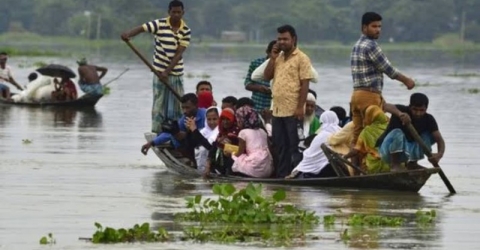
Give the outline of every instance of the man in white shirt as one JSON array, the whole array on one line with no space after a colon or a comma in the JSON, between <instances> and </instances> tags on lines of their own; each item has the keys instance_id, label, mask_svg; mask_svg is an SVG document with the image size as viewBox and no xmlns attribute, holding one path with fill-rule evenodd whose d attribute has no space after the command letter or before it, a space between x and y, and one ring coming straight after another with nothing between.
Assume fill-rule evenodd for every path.
<instances>
[{"instance_id":1,"label":"man in white shirt","mask_svg":"<svg viewBox=\"0 0 480 250\"><path fill-rule=\"evenodd\" d=\"M0 52L0 93L2 98L9 99L10 97L10 90L6 83L9 83L15 86L19 90L23 90L23 88L16 82L12 76L11 69L6 64L6 63L8 59L8 54L5 52Z\"/></svg>"}]
</instances>

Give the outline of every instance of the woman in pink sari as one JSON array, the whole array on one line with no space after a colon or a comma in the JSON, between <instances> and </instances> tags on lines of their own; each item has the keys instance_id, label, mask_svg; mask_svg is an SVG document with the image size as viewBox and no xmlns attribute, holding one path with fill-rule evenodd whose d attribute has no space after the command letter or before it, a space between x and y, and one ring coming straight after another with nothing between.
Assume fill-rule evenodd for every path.
<instances>
[{"instance_id":1,"label":"woman in pink sari","mask_svg":"<svg viewBox=\"0 0 480 250\"><path fill-rule=\"evenodd\" d=\"M236 112L237 125L241 130L238 136L239 144L239 149L237 153L231 156L234 161L232 168L232 171L252 177L261 178L267 178L271 176L273 170L272 161L272 157L268 149L267 132L263 129L261 129L261 122L258 113L249 106L240 107Z\"/></svg>"}]
</instances>

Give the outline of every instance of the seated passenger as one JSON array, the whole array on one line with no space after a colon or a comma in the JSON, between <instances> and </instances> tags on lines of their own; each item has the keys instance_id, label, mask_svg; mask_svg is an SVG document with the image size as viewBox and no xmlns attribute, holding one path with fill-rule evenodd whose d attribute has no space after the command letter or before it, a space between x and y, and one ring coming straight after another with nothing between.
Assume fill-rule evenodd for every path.
<instances>
[{"instance_id":1,"label":"seated passenger","mask_svg":"<svg viewBox=\"0 0 480 250\"><path fill-rule=\"evenodd\" d=\"M392 171L399 171L401 163L408 163L407 167L414 168L418 167L417 161L424 158L424 152L420 146L410 134L405 126L411 123L425 143L429 147L436 143L438 152L433 154L428 160L434 164L437 164L443 156L445 149L445 143L439 130L435 118L430 114L426 112L428 107L429 101L427 96L421 93L413 93L410 98L410 102L409 106L385 104L385 111L392 114L389 124L384 134L379 138L377 142L382 160L390 164Z\"/></svg>"},{"instance_id":2,"label":"seated passenger","mask_svg":"<svg viewBox=\"0 0 480 250\"><path fill-rule=\"evenodd\" d=\"M312 93L308 93L306 102L305 107L305 114L303 122L304 126L303 127L304 134L304 138L307 138L311 135L315 134L316 132L320 127L320 123L314 112L316 107L316 101L315 97Z\"/></svg>"},{"instance_id":3,"label":"seated passenger","mask_svg":"<svg viewBox=\"0 0 480 250\"><path fill-rule=\"evenodd\" d=\"M224 110L225 108L229 108L233 110L235 110L235 107L237 103L237 98L233 96L226 96L222 101L221 109Z\"/></svg>"},{"instance_id":4,"label":"seated passenger","mask_svg":"<svg viewBox=\"0 0 480 250\"><path fill-rule=\"evenodd\" d=\"M316 103L315 108L315 114L318 119L320 116L325 110L318 105ZM311 89L309 89L309 93L313 94L316 100L317 100L317 95L315 91Z\"/></svg>"},{"instance_id":5,"label":"seated passenger","mask_svg":"<svg viewBox=\"0 0 480 250\"><path fill-rule=\"evenodd\" d=\"M350 117L347 116L346 111L345 109L339 106L332 106L330 110L335 112L336 113L338 118L339 118L340 123L339 124L340 127L344 127L345 125L351 121Z\"/></svg>"},{"instance_id":6,"label":"seated passenger","mask_svg":"<svg viewBox=\"0 0 480 250\"><path fill-rule=\"evenodd\" d=\"M303 151L303 159L294 169L290 175L285 178L294 178L298 176L302 178L327 177L336 176L336 175L321 147L322 144L327 142L328 138L333 134L337 132L341 129L338 125L338 119L336 115L333 111L324 111L320 117L321 126L320 133L315 137L311 143L310 147Z\"/></svg>"},{"instance_id":7,"label":"seated passenger","mask_svg":"<svg viewBox=\"0 0 480 250\"><path fill-rule=\"evenodd\" d=\"M363 124L364 122L364 128L361 132L354 149L344 157L348 158L359 155L361 160L361 168L369 174L372 174L391 171L388 164L382 160L375 144L380 137L385 131L388 124L388 118L380 107L372 105L366 109Z\"/></svg>"},{"instance_id":8,"label":"seated passenger","mask_svg":"<svg viewBox=\"0 0 480 250\"><path fill-rule=\"evenodd\" d=\"M345 155L349 153L351 144L353 139L353 132L354 126L353 122L349 122L340 130L329 137L327 141L327 145L335 152L341 155ZM346 166L348 169L350 176L351 176L355 175L355 171L352 167L348 166Z\"/></svg>"},{"instance_id":9,"label":"seated passenger","mask_svg":"<svg viewBox=\"0 0 480 250\"><path fill-rule=\"evenodd\" d=\"M199 82L198 82L196 86L196 94L198 97L201 93L206 92L210 92L212 95L213 97L213 89L212 84L208 81L203 80ZM217 104L215 100L214 101L213 99L211 107L212 106L217 106ZM210 107L210 106L206 107L206 108Z\"/></svg>"},{"instance_id":10,"label":"seated passenger","mask_svg":"<svg viewBox=\"0 0 480 250\"><path fill-rule=\"evenodd\" d=\"M238 146L238 136L239 130L235 117L235 113L232 108L227 108L222 110L219 121L218 130L219 128L219 133L216 139L212 145L212 148L209 152L208 158L204 174L204 176L208 176L209 172L226 175L231 175L232 173L231 168L233 164L233 160L230 153L224 151L225 145L227 144L231 145Z\"/></svg>"},{"instance_id":11,"label":"seated passenger","mask_svg":"<svg viewBox=\"0 0 480 250\"><path fill-rule=\"evenodd\" d=\"M259 115L252 107L246 105L236 110L236 117L238 126L241 130L238 135L239 149L235 154L231 154L234 161L232 168L232 172L237 172L250 177L263 178L270 177L273 171L272 158L268 146L267 132L262 127Z\"/></svg>"},{"instance_id":12,"label":"seated passenger","mask_svg":"<svg viewBox=\"0 0 480 250\"><path fill-rule=\"evenodd\" d=\"M198 101L198 108L206 108L204 109L214 106L213 103L213 96L211 92L205 91L198 94L197 93Z\"/></svg>"}]
</instances>

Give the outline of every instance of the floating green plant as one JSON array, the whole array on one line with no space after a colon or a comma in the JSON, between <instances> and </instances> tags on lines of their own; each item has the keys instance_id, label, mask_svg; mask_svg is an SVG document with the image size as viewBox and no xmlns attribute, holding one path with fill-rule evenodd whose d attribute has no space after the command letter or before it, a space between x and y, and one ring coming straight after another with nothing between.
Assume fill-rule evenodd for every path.
<instances>
[{"instance_id":1,"label":"floating green plant","mask_svg":"<svg viewBox=\"0 0 480 250\"><path fill-rule=\"evenodd\" d=\"M416 221L418 225L423 226L433 224L436 218L436 211L432 209L433 210L421 211L423 210L418 210L416 213Z\"/></svg>"},{"instance_id":2,"label":"floating green plant","mask_svg":"<svg viewBox=\"0 0 480 250\"><path fill-rule=\"evenodd\" d=\"M380 226L397 227L403 225L405 220L403 218L399 217L390 217L374 215L363 215L356 214L352 215L348 218L347 225L352 226Z\"/></svg>"},{"instance_id":3,"label":"floating green plant","mask_svg":"<svg viewBox=\"0 0 480 250\"><path fill-rule=\"evenodd\" d=\"M195 75L191 73L189 73L185 74L185 77L188 78L194 78L195 76Z\"/></svg>"},{"instance_id":4,"label":"floating green plant","mask_svg":"<svg viewBox=\"0 0 480 250\"><path fill-rule=\"evenodd\" d=\"M447 74L447 76L452 77L462 77L466 78L471 77L480 77L480 74L476 73L456 73L458 72L451 74Z\"/></svg>"},{"instance_id":5,"label":"floating green plant","mask_svg":"<svg viewBox=\"0 0 480 250\"><path fill-rule=\"evenodd\" d=\"M471 94L476 94L480 93L480 89L476 88L469 88L471 89L467 89L467 92Z\"/></svg>"},{"instance_id":6,"label":"floating green plant","mask_svg":"<svg viewBox=\"0 0 480 250\"><path fill-rule=\"evenodd\" d=\"M32 140L26 139L22 139L22 143L25 144L31 144L32 142Z\"/></svg>"},{"instance_id":7,"label":"floating green plant","mask_svg":"<svg viewBox=\"0 0 480 250\"><path fill-rule=\"evenodd\" d=\"M108 86L104 86L102 91L103 95L109 95L111 91L110 87Z\"/></svg>"},{"instance_id":8,"label":"floating green plant","mask_svg":"<svg viewBox=\"0 0 480 250\"><path fill-rule=\"evenodd\" d=\"M43 236L39 241L40 244L43 245L52 245L56 243L56 241L53 237L53 235L54 234L50 233L46 236Z\"/></svg>"},{"instance_id":9,"label":"floating green plant","mask_svg":"<svg viewBox=\"0 0 480 250\"><path fill-rule=\"evenodd\" d=\"M94 226L98 229L94 234L91 240L92 242L97 244L102 243L115 243L138 242L163 242L169 240L169 235L165 229L159 228L157 232L151 231L149 223L144 223L141 225L135 224L133 228L127 229L122 228L116 229L109 227L103 227L100 223L96 222Z\"/></svg>"},{"instance_id":10,"label":"floating green plant","mask_svg":"<svg viewBox=\"0 0 480 250\"><path fill-rule=\"evenodd\" d=\"M212 77L210 75L206 73L202 73L201 75L198 75L198 77L204 79L208 79Z\"/></svg>"}]
</instances>

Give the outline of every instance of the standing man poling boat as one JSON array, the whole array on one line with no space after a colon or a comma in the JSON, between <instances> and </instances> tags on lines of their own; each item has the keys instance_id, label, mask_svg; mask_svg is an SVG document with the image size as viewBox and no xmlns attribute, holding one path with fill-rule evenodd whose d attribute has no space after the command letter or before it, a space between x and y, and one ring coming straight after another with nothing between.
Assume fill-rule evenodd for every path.
<instances>
[{"instance_id":1,"label":"standing man poling boat","mask_svg":"<svg viewBox=\"0 0 480 250\"><path fill-rule=\"evenodd\" d=\"M103 87L100 81L106 74L108 70L107 68L89 64L85 58L80 59L82 60L77 61L78 66L79 81L79 85L81 90L87 94L96 96L103 95ZM102 73L98 76L98 71ZM71 89L71 84L70 87Z\"/></svg>"},{"instance_id":2,"label":"standing man poling boat","mask_svg":"<svg viewBox=\"0 0 480 250\"><path fill-rule=\"evenodd\" d=\"M352 120L354 124L354 134L352 144L352 148L356 143L359 135L363 128L363 122L364 112L368 106L375 105L382 107L384 101L382 97L383 83L383 73L392 79L400 81L410 90L414 88L415 82L410 78L404 75L393 67L379 46L376 41L380 37L382 16L374 12L367 12L362 17L362 34L360 38L354 46L351 55L351 70L352 74L354 91L351 97L351 102Z\"/></svg>"},{"instance_id":3,"label":"standing man poling boat","mask_svg":"<svg viewBox=\"0 0 480 250\"><path fill-rule=\"evenodd\" d=\"M0 55L0 97L7 98L5 99L10 99L10 90L6 83L10 83L15 86L18 90L23 90L23 89L15 80L12 75L10 67L9 68L6 64L8 59L8 54L5 52L1 52Z\"/></svg>"},{"instance_id":4,"label":"standing man poling boat","mask_svg":"<svg viewBox=\"0 0 480 250\"><path fill-rule=\"evenodd\" d=\"M297 35L295 29L289 25L284 25L277 29L278 35L277 42L273 47L269 62L264 72L264 78L267 82L273 79L272 88L273 115L272 124L272 139L275 146L276 166L276 177L283 178L290 174L293 169L294 163L300 159L301 155L298 149L299 141L299 132L296 130L303 127L304 109L309 89L309 83L313 76L311 69L311 63L308 56L296 47L297 43Z\"/></svg>"},{"instance_id":5,"label":"standing man poling boat","mask_svg":"<svg viewBox=\"0 0 480 250\"><path fill-rule=\"evenodd\" d=\"M152 132L158 133L161 129L162 122L168 119L178 119L182 114L180 101L165 87L164 83L170 84L181 97L184 93L183 82L183 53L190 44L191 36L191 30L183 20L184 10L184 6L182 1L174 0L169 3L168 10L168 17L151 21L123 33L120 37L126 41L139 34L145 32L149 32L155 36L155 49L153 59L153 67L161 74L161 78L154 76L153 83L153 93L154 97L152 111Z\"/></svg>"}]
</instances>

